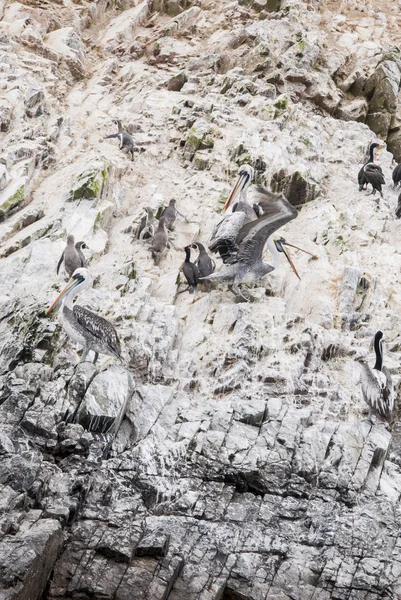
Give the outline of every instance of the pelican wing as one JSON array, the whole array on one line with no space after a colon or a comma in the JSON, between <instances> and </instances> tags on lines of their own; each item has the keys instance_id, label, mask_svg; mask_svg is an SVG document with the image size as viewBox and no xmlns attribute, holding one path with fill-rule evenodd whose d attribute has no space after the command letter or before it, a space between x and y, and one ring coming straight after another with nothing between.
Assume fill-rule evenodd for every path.
<instances>
[{"instance_id":1,"label":"pelican wing","mask_svg":"<svg viewBox=\"0 0 401 600\"><path fill-rule=\"evenodd\" d=\"M121 348L119 339L116 331L113 325L109 321L87 309L75 304L73 308L73 313L79 325L82 329L85 337L89 336L101 346L108 347L115 354L119 357L121 353Z\"/></svg>"},{"instance_id":2,"label":"pelican wing","mask_svg":"<svg viewBox=\"0 0 401 600\"><path fill-rule=\"evenodd\" d=\"M393 386L390 373L386 367L383 367L382 371L370 368L367 364L361 362L361 384L363 396L367 404L384 419L389 419L394 407L394 401Z\"/></svg>"},{"instance_id":3,"label":"pelican wing","mask_svg":"<svg viewBox=\"0 0 401 600\"><path fill-rule=\"evenodd\" d=\"M382 373L385 377L385 384L382 389L383 407L386 414L386 418L390 418L394 409L394 390L391 375L387 367L382 367Z\"/></svg>"},{"instance_id":4,"label":"pelican wing","mask_svg":"<svg viewBox=\"0 0 401 600\"><path fill-rule=\"evenodd\" d=\"M262 187L258 186L251 186L249 192L250 200L251 204L255 204L259 206L264 212L264 206L267 206L277 198L277 194L274 193Z\"/></svg>"},{"instance_id":5,"label":"pelican wing","mask_svg":"<svg viewBox=\"0 0 401 600\"><path fill-rule=\"evenodd\" d=\"M263 214L260 218L244 225L241 229L236 240L239 247L237 256L237 260L248 262L249 261L261 260L264 247L268 238L278 229L297 217L298 211L281 195L275 195L269 198L266 195L262 204Z\"/></svg>"}]
</instances>

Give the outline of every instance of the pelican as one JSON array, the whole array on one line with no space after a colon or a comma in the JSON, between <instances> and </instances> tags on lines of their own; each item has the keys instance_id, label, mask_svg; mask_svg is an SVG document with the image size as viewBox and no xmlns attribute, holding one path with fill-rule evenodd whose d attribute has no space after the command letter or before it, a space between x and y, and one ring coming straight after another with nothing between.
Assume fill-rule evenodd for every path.
<instances>
[{"instance_id":1,"label":"pelican","mask_svg":"<svg viewBox=\"0 0 401 600\"><path fill-rule=\"evenodd\" d=\"M361 379L362 393L365 401L378 415L384 419L390 420L394 407L394 393L392 379L389 370L383 364L383 333L379 330L374 337L374 348L376 356L376 361L373 368L361 361Z\"/></svg>"},{"instance_id":2,"label":"pelican","mask_svg":"<svg viewBox=\"0 0 401 600\"><path fill-rule=\"evenodd\" d=\"M73 299L81 292L91 287L93 282L93 278L87 269L83 268L76 269L67 285L47 310L45 314L48 315L56 305L63 301L62 322L64 328L70 337L84 347L84 351L81 362L84 362L90 350L95 351L94 364L98 358L99 353L104 354L111 355L121 359L121 351L120 342L116 331L114 327L110 322L89 310L78 305L73 305Z\"/></svg>"},{"instance_id":3,"label":"pelican","mask_svg":"<svg viewBox=\"0 0 401 600\"><path fill-rule=\"evenodd\" d=\"M74 245L74 235L68 235L67 240L67 245L62 254L57 266L57 275L58 275L62 263L64 260L64 268L70 278L75 270L82 267L86 269L86 260L82 250L83 249L87 248L86 244L82 241L78 242Z\"/></svg>"},{"instance_id":4,"label":"pelican","mask_svg":"<svg viewBox=\"0 0 401 600\"><path fill-rule=\"evenodd\" d=\"M383 198L382 189L382 185L385 184L384 176L382 170L382 168L374 163L374 149L381 145L377 143L373 143L370 147L369 154L369 159L365 165L359 170L358 177L359 191L366 189L367 184L371 184L372 188L372 192L368 195L376 193L376 189L380 194Z\"/></svg>"},{"instance_id":5,"label":"pelican","mask_svg":"<svg viewBox=\"0 0 401 600\"><path fill-rule=\"evenodd\" d=\"M233 207L233 212L225 217L218 223L213 232L208 246L210 251L214 253L219 252L220 256L225 264L230 262L232 255L237 251L236 240L237 236L242 226L256 219L259 214L257 205L251 206L247 201L247 190L253 179L254 175L254 170L250 165L246 164L240 167L237 180L230 193L224 207L225 212L236 197L240 197L238 201Z\"/></svg>"},{"instance_id":6,"label":"pelican","mask_svg":"<svg viewBox=\"0 0 401 600\"><path fill-rule=\"evenodd\" d=\"M401 182L401 164L398 164L394 169L392 175L392 177L395 189Z\"/></svg>"},{"instance_id":7,"label":"pelican","mask_svg":"<svg viewBox=\"0 0 401 600\"><path fill-rule=\"evenodd\" d=\"M134 142L132 136L127 132L123 128L120 120L114 119L113 122L117 125L118 129L117 133L105 137L104 139L108 139L117 138L119 139L120 144L119 148L122 149L126 148L131 155L131 160L134 161Z\"/></svg>"},{"instance_id":8,"label":"pelican","mask_svg":"<svg viewBox=\"0 0 401 600\"><path fill-rule=\"evenodd\" d=\"M298 212L282 195L278 195L268 192L269 198L263 202L263 213L258 219L243 225L235 240L236 250L231 259L231 263L220 271L200 279L233 284L232 291L240 294L243 298L248 299L240 291L238 287L240 283L256 282L277 267L281 252L285 255L296 275L300 278L288 251L285 246L294 247L316 258L313 254L289 243L283 238L274 241L272 236L278 229L297 217ZM273 264L267 264L262 261L263 250L266 243L273 256Z\"/></svg>"},{"instance_id":9,"label":"pelican","mask_svg":"<svg viewBox=\"0 0 401 600\"><path fill-rule=\"evenodd\" d=\"M184 250L186 255L185 261L183 265L183 272L188 284L189 293L193 293L196 289L197 285L199 281L199 272L198 268L194 263L190 262L190 246L186 246Z\"/></svg>"}]
</instances>

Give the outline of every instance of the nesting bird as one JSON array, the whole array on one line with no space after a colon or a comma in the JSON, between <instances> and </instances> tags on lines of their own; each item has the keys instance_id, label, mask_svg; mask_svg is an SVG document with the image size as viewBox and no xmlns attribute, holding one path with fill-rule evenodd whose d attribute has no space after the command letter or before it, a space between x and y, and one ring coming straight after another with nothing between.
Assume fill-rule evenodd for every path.
<instances>
[{"instance_id":1,"label":"nesting bird","mask_svg":"<svg viewBox=\"0 0 401 600\"><path fill-rule=\"evenodd\" d=\"M98 357L99 353L114 356L121 359L121 348L119 339L116 331L114 327L109 321L87 309L73 303L73 299L81 292L91 287L93 283L92 277L88 270L84 268L79 268L73 273L72 277L64 289L47 310L45 314L47 315L61 302L63 302L62 319L62 324L68 335L76 342L84 347L84 351L81 362L85 361L89 350L95 351L94 364Z\"/></svg>"},{"instance_id":2,"label":"nesting bird","mask_svg":"<svg viewBox=\"0 0 401 600\"><path fill-rule=\"evenodd\" d=\"M115 119L113 122L117 125L118 129L117 133L105 137L104 139L111 139L115 138L119 139L120 144L119 149L126 149L131 155L131 160L134 161L134 142L132 136L127 132L123 128L120 120Z\"/></svg>"},{"instance_id":3,"label":"nesting bird","mask_svg":"<svg viewBox=\"0 0 401 600\"><path fill-rule=\"evenodd\" d=\"M201 279L206 280L232 284L232 291L248 299L239 289L239 284L256 282L275 269L278 265L281 253L285 255L296 275L300 278L286 246L292 246L316 258L313 254L286 242L283 237L274 241L272 236L279 228L297 217L298 211L281 195L273 194L262 188L258 188L258 192L261 196L266 192L264 201L258 204L262 212L260 217L243 225L234 240L230 256L229 264L219 271ZM263 251L266 243L273 256L273 265L268 264L262 261Z\"/></svg>"},{"instance_id":4,"label":"nesting bird","mask_svg":"<svg viewBox=\"0 0 401 600\"><path fill-rule=\"evenodd\" d=\"M374 163L374 149L380 146L377 142L370 145L369 155L369 159L359 171L358 176L359 191L367 189L369 183L372 187L372 191L367 195L373 194L374 196L377 190L383 198L382 187L385 183L383 172L381 167Z\"/></svg>"},{"instance_id":5,"label":"nesting bird","mask_svg":"<svg viewBox=\"0 0 401 600\"><path fill-rule=\"evenodd\" d=\"M165 217L161 217L159 221L158 229L152 240L151 248L152 256L156 265L159 265L162 258L167 252L167 250L169 247L169 241L168 232L165 221Z\"/></svg>"},{"instance_id":6,"label":"nesting bird","mask_svg":"<svg viewBox=\"0 0 401 600\"><path fill-rule=\"evenodd\" d=\"M390 420L394 409L394 392L392 380L389 370L383 364L383 333L379 331L375 334L374 341L374 348L376 356L376 361L373 368L363 362L360 363L361 367L361 380L362 392L364 399L371 409L383 419Z\"/></svg>"},{"instance_id":7,"label":"nesting bird","mask_svg":"<svg viewBox=\"0 0 401 600\"><path fill-rule=\"evenodd\" d=\"M186 246L184 250L185 250L186 257L183 266L183 272L188 284L189 293L193 293L196 289L197 285L199 282L199 272L198 268L195 264L190 261L190 246Z\"/></svg>"},{"instance_id":8,"label":"nesting bird","mask_svg":"<svg viewBox=\"0 0 401 600\"><path fill-rule=\"evenodd\" d=\"M59 273L60 268L64 260L64 266L65 270L69 277L71 277L75 270L79 268L86 268L86 260L82 250L88 247L82 240L74 244L74 235L68 235L67 240L67 244L62 254L57 266L57 276Z\"/></svg>"}]
</instances>

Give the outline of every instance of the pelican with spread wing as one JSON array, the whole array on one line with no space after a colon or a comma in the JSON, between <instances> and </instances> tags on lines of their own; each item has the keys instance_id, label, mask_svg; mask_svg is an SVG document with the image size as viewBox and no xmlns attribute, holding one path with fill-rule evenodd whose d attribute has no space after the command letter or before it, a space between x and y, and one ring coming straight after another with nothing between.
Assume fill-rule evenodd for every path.
<instances>
[{"instance_id":1,"label":"pelican with spread wing","mask_svg":"<svg viewBox=\"0 0 401 600\"><path fill-rule=\"evenodd\" d=\"M233 292L239 294L246 299L239 289L239 284L256 282L272 271L278 266L281 254L285 255L298 278L300 278L286 246L294 247L316 258L313 254L287 242L282 238L274 240L272 236L278 229L297 217L298 211L281 195L274 194L262 188L257 188L259 196L258 205L262 213L257 219L247 223L242 226L236 237L230 259L230 263L219 271L202 278L219 283L231 283ZM265 263L262 259L263 251L266 243L273 256L272 264Z\"/></svg>"}]
</instances>

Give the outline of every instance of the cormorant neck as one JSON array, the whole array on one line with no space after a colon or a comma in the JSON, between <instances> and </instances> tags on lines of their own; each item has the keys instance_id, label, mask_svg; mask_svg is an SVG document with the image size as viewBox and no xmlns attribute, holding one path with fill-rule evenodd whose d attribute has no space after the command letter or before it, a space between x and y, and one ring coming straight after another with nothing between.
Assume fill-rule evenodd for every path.
<instances>
[{"instance_id":1,"label":"cormorant neck","mask_svg":"<svg viewBox=\"0 0 401 600\"><path fill-rule=\"evenodd\" d=\"M185 257L185 262L190 262L190 250L189 248L185 248L186 258Z\"/></svg>"},{"instance_id":2,"label":"cormorant neck","mask_svg":"<svg viewBox=\"0 0 401 600\"><path fill-rule=\"evenodd\" d=\"M382 344L381 340L375 338L374 345L374 347L376 355L376 361L374 367L374 369L381 371L382 369L383 361Z\"/></svg>"},{"instance_id":3,"label":"cormorant neck","mask_svg":"<svg viewBox=\"0 0 401 600\"><path fill-rule=\"evenodd\" d=\"M374 148L372 145L370 148L370 154L368 163L369 162L374 162Z\"/></svg>"}]
</instances>

